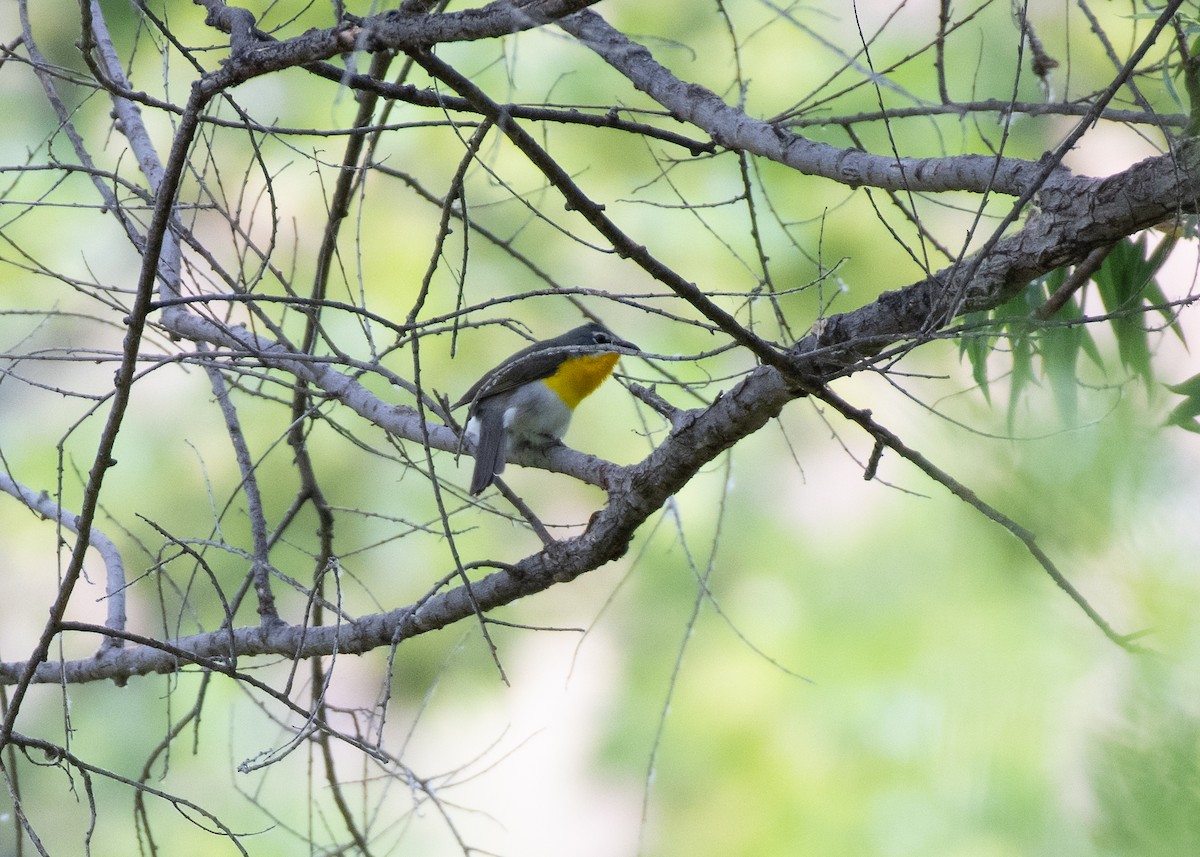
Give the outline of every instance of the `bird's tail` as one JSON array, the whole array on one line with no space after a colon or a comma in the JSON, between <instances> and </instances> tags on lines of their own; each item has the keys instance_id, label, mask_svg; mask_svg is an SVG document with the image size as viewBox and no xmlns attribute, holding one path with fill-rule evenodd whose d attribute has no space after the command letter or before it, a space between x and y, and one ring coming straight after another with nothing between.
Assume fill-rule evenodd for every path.
<instances>
[{"instance_id":1,"label":"bird's tail","mask_svg":"<svg viewBox=\"0 0 1200 857\"><path fill-rule=\"evenodd\" d=\"M505 459L505 432L503 422L503 410L493 414L485 411L477 414L479 432L475 452L475 463L469 493L474 496L479 494L493 483L495 477L504 471Z\"/></svg>"}]
</instances>

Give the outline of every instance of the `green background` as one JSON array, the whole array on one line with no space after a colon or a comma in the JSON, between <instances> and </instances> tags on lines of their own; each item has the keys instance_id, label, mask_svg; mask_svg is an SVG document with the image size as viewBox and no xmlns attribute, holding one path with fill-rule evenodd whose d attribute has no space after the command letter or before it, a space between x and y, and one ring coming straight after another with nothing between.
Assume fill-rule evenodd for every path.
<instances>
[{"instance_id":1,"label":"green background","mask_svg":"<svg viewBox=\"0 0 1200 857\"><path fill-rule=\"evenodd\" d=\"M1029 387L1010 419L1004 345L992 356L991 402L977 391L954 343L930 343L902 361L891 380L863 373L834 388L1036 535L1063 573L1120 632L1142 631L1150 654L1134 657L1108 642L1012 537L889 453L871 483L860 478L872 440L807 399L704 470L642 529L624 559L495 614L522 627L490 627L507 685L471 621L377 653L327 662L340 727L383 744L428 787L416 790L397 762L380 766L335 743L335 764L374 853L455 854L467 845L510 855L756 855L1013 857L1200 854L1200 722L1197 718L1197 438L1161 425L1173 402L1160 388L1127 376L1105 331L1095 331L1105 366L1081 365L1079 413L1067 424L1047 387ZM252 855L300 854L346 838L309 744L247 774L237 767L288 745L302 721L225 680L187 670L176 676L32 691L17 730L68 745L80 757L132 779L204 687L204 712L149 769L148 785L202 804L240 834ZM200 547L227 591L245 574L248 525L228 444L203 371L167 360L137 384L98 526L121 545L131 579L130 628L167 637L215 627L222 614L209 580L171 550L148 521ZM531 257L556 288L590 290L584 304L657 358L623 360L622 371L684 408L729 387L754 364L744 353L694 356L723 342L686 322L697 316L628 262L587 247L596 241L525 161L491 135L466 187L473 220ZM769 338L784 339L767 301L742 297L761 283L735 156L700 157L619 132L537 125L538 138L626 231ZM322 487L342 512L336 534L345 609L360 615L409 604L452 570L429 483L403 456L422 456L327 402L312 437ZM908 250L878 223L868 194L753 161L754 191L772 276L793 335L802 336L824 307L845 312L924 276L913 230L880 193L873 198ZM122 315L38 272L28 257L86 280L132 289L138 260L84 179L21 178L6 199L47 198L84 207L28 210L6 201L0 287L10 310L55 307L44 324L15 313L0 317L5 352L119 347ZM897 89L878 94L828 44L859 50L850 10L792 10L802 28L758 3L725 3L735 27L749 113L766 117L857 84L808 116L909 105ZM0 389L0 450L12 475L32 488L53 490L63 440L64 506L76 508L102 419L61 390L104 392L112 363L12 363ZM440 213L399 179L376 174L354 205L330 295L401 321L417 295ZM437 51L502 101L650 107L647 100L554 29ZM77 853L88 826L88 788L100 806L92 853L131 853L137 840L130 787L10 755L3 764L20 770L21 802L51 853ZM261 141L280 217L276 263L302 286L310 279L342 138L284 134ZM714 6L611 2L599 9L681 77L738 100L730 36ZM58 580L53 526L0 497L5 589L0 654L9 662L28 653ZM1014 83L1017 38L1007 8L988 8L951 43L947 59L953 97L1045 98L1027 71ZM422 318L467 305L550 287L502 250L473 236L464 273L460 225L450 240ZM640 460L666 432L663 421L611 381L581 407L566 442L622 464ZM295 128L344 128L356 108L351 94L293 71L241 86L235 95L257 120ZM214 161L184 184L185 205L215 186L260 245L269 240L269 207L243 131L206 130ZM421 342L423 384L452 398L524 340L496 326L452 334L444 326ZM928 157L985 150L1003 131L994 114L915 120L856 128L870 150ZM10 62L0 69L3 163L67 152L29 70ZM285 403L237 397L273 524L295 496ZM442 195L472 128L389 131L375 160ZM454 500L451 521L463 560L515 561L540 547L535 536L512 521ZM513 466L508 481L547 522L578 533L604 496L565 477ZM1054 75L1059 97L1080 97L1103 84L1111 66L1081 24L1047 16L1039 33L1066 64ZM1067 160L1075 170L1101 176L1155 153L1143 135L1102 125ZM147 797L160 855L236 853L163 800ZM330 312L328 330L346 352L411 377L410 351L388 352L390 334ZM580 318L563 297L549 294L471 312L469 321L515 318L544 338ZM884 70L930 40L935 15L905 8L872 44L873 67ZM102 95L67 88L77 122L111 166L130 163ZM39 3L34 28L51 60L79 70L74 6ZM122 49L138 43L134 78L161 91L164 76L150 38L127 8L104 8ZM947 247L964 246L978 200L910 201ZM280 571L310 581L316 518L306 511L272 557ZM1034 160L1071 126L1071 119L1018 119L1004 153ZM233 267L243 244L213 210L191 210L185 219ZM1194 361L1172 333L1150 336L1162 381L1194 375ZM929 53L888 72L888 80L924 99L936 97ZM1195 245L1183 245L1159 282L1173 299L1193 290ZM100 620L103 570L94 562L70 618ZM199 9L172 5L169 18L190 45L214 42ZM437 476L465 486L470 461L435 452ZM263 658L241 666L279 686L293 665ZM195 73L175 57L165 75L178 102ZM1142 80L1143 90L1163 112L1177 111L1161 81ZM387 399L411 405L412 397L369 375L362 380ZM145 366L182 348L152 334ZM304 598L280 585L283 615L297 621ZM437 112L397 106L391 122L444 118ZM676 319L613 303L606 294L631 295ZM89 657L94 640L67 637L63 657ZM170 141L167 119L146 111L162 153ZM833 125L804 130L815 139L850 145ZM314 9L280 34L331 23ZM991 199L976 244L1010 201ZM1133 22L1114 16L1103 22L1126 45ZM7 40L16 28L12 3L0 11ZM303 701L310 673L300 666L293 695ZM184 280L211 292L200 263ZM1 849L14 854L11 811ZM288 13L270 10L262 24L282 25ZM269 276L253 287L279 294Z\"/></svg>"}]
</instances>

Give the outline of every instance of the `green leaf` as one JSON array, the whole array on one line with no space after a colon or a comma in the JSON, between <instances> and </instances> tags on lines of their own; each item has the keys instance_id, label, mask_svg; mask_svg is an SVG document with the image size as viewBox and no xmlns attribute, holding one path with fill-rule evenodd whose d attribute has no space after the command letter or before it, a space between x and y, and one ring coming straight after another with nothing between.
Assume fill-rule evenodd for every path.
<instances>
[{"instance_id":1,"label":"green leaf","mask_svg":"<svg viewBox=\"0 0 1200 857\"><path fill-rule=\"evenodd\" d=\"M1197 403L1191 399L1173 410L1168 417L1164 424L1175 426L1194 433L1200 433L1200 423L1195 419L1200 413L1200 407L1196 407Z\"/></svg>"},{"instance_id":2,"label":"green leaf","mask_svg":"<svg viewBox=\"0 0 1200 857\"><path fill-rule=\"evenodd\" d=\"M990 322L989 313L982 311L975 311L964 315L964 324L968 329L960 339L960 357L965 354L971 366L973 378L989 404L991 403L987 367L988 358L992 350L993 336L985 331Z\"/></svg>"},{"instance_id":3,"label":"green leaf","mask_svg":"<svg viewBox=\"0 0 1200 857\"><path fill-rule=\"evenodd\" d=\"M1105 367L1099 350L1090 332L1086 327L1080 326L1081 336L1081 348L1091 361L1096 366L1103 371ZM1082 319L1082 313L1080 307L1077 304L1073 307Z\"/></svg>"},{"instance_id":4,"label":"green leaf","mask_svg":"<svg viewBox=\"0 0 1200 857\"><path fill-rule=\"evenodd\" d=\"M1200 434L1200 424L1194 420L1189 421L1179 422L1172 422L1170 423L1187 431Z\"/></svg>"},{"instance_id":5,"label":"green leaf","mask_svg":"<svg viewBox=\"0 0 1200 857\"><path fill-rule=\"evenodd\" d=\"M1200 415L1200 399L1196 398L1186 398L1178 405L1172 411L1168 422L1175 422L1180 419L1191 419Z\"/></svg>"},{"instance_id":6,"label":"green leaf","mask_svg":"<svg viewBox=\"0 0 1200 857\"><path fill-rule=\"evenodd\" d=\"M1070 426L1076 423L1078 393L1079 384L1076 369L1078 357L1085 340L1085 332L1081 324L1075 325L1060 323L1039 330L1038 339L1041 350L1043 370L1050 384L1064 422ZM1065 321L1082 315L1076 300L1070 299L1059 312L1057 316Z\"/></svg>"},{"instance_id":7,"label":"green leaf","mask_svg":"<svg viewBox=\"0 0 1200 857\"><path fill-rule=\"evenodd\" d=\"M1172 71L1177 69L1170 63L1164 63L1162 67L1162 81L1165 89L1170 97L1180 109L1185 111L1189 108L1184 102L1177 90L1174 83Z\"/></svg>"},{"instance_id":8,"label":"green leaf","mask_svg":"<svg viewBox=\"0 0 1200 857\"><path fill-rule=\"evenodd\" d=\"M1044 292L1040 279L1032 281L1023 289L993 311L996 320L1002 322L1018 322L1023 325L1027 323L1031 310L1044 303L1044 295L1040 301L1035 294L1031 296L1030 292L1039 293Z\"/></svg>"},{"instance_id":9,"label":"green leaf","mask_svg":"<svg viewBox=\"0 0 1200 857\"><path fill-rule=\"evenodd\" d=\"M1186 347L1186 340L1176 312L1168 305L1168 300L1157 279L1158 274L1177 244L1181 235L1193 234L1194 225L1185 218L1183 222L1176 223L1170 231L1166 232L1147 259L1148 279L1144 294L1147 304L1158 305L1158 310L1182 344ZM1143 235L1143 247L1145 235Z\"/></svg>"},{"instance_id":10,"label":"green leaf","mask_svg":"<svg viewBox=\"0 0 1200 857\"><path fill-rule=\"evenodd\" d=\"M1106 312L1115 315L1112 324L1122 365L1135 374L1143 378L1149 388L1152 375L1148 335L1138 311L1142 304L1145 289L1155 271L1144 255L1145 239L1143 235L1136 243L1125 238L1118 242L1093 277Z\"/></svg>"},{"instance_id":11,"label":"green leaf","mask_svg":"<svg viewBox=\"0 0 1200 857\"><path fill-rule=\"evenodd\" d=\"M1200 128L1200 64L1198 64L1195 49L1198 40L1194 40L1191 54L1184 58L1180 66L1183 74L1185 89L1188 95L1189 123L1185 131L1185 136L1195 136Z\"/></svg>"},{"instance_id":12,"label":"green leaf","mask_svg":"<svg viewBox=\"0 0 1200 857\"><path fill-rule=\"evenodd\" d=\"M1186 339L1177 315L1168 305L1168 300L1161 288L1156 278L1152 278L1146 286L1144 294L1147 304L1158 305L1158 311L1168 323L1168 327L1174 332L1182 344L1186 347Z\"/></svg>"},{"instance_id":13,"label":"green leaf","mask_svg":"<svg viewBox=\"0 0 1200 857\"><path fill-rule=\"evenodd\" d=\"M1035 380L1032 370L1032 361L1033 349L1031 339L1027 333L1017 333L1011 337L1012 371L1010 377L1010 392L1007 417L1009 432L1013 432L1015 424L1016 410L1021 395L1026 385Z\"/></svg>"},{"instance_id":14,"label":"green leaf","mask_svg":"<svg viewBox=\"0 0 1200 857\"><path fill-rule=\"evenodd\" d=\"M1192 432L1200 433L1200 425L1195 418L1200 415L1200 373L1176 385L1165 385L1167 389L1174 393L1184 396L1183 400L1173 409L1164 424L1177 426Z\"/></svg>"},{"instance_id":15,"label":"green leaf","mask_svg":"<svg viewBox=\"0 0 1200 857\"><path fill-rule=\"evenodd\" d=\"M1176 385L1164 385L1170 391L1184 396L1200 398L1200 373Z\"/></svg>"}]
</instances>

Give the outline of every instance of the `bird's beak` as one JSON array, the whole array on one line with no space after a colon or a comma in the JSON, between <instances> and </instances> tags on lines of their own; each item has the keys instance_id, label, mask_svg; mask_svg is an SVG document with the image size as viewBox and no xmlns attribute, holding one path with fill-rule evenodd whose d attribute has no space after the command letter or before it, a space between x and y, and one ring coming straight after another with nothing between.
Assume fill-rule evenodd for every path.
<instances>
[{"instance_id":1,"label":"bird's beak","mask_svg":"<svg viewBox=\"0 0 1200 857\"><path fill-rule=\"evenodd\" d=\"M630 351L639 352L641 351L640 347L629 341L618 338L615 338L614 344Z\"/></svg>"}]
</instances>

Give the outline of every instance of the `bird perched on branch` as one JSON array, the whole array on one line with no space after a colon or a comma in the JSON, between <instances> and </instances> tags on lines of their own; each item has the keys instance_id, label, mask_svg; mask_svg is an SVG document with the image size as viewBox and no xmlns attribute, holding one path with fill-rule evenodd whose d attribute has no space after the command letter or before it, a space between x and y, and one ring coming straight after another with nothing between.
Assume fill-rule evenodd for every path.
<instances>
[{"instance_id":1,"label":"bird perched on branch","mask_svg":"<svg viewBox=\"0 0 1200 857\"><path fill-rule=\"evenodd\" d=\"M621 353L637 352L638 346L618 337L602 325L594 322L580 326L552 339L537 342L511 356L478 380L453 407L470 404L466 434L473 442L475 463L470 489L471 495L478 495L503 471L508 451L518 444L543 444L558 440L565 432L576 406L610 375Z\"/></svg>"}]
</instances>

